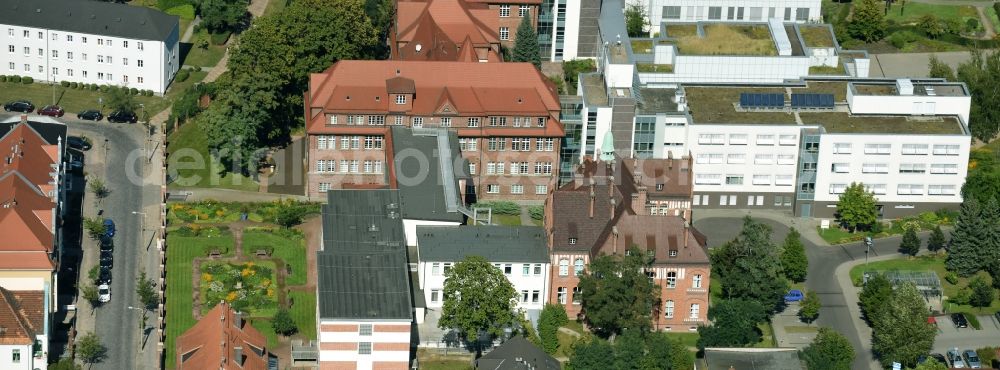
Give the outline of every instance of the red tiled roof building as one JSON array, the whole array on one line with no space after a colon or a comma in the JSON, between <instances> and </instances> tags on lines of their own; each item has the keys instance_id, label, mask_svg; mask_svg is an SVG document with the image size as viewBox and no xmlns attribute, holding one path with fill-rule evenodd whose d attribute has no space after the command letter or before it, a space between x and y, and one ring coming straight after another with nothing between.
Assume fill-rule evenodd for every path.
<instances>
[{"instance_id":1,"label":"red tiled roof building","mask_svg":"<svg viewBox=\"0 0 1000 370\"><path fill-rule=\"evenodd\" d=\"M401 0L397 2L396 17L390 36L391 58L397 60L432 61L498 62L502 60L500 46L512 48L518 27L524 17L530 17L533 26L537 27L537 16L540 0L520 0L513 2L505 2L474 0Z\"/></svg>"},{"instance_id":2,"label":"red tiled roof building","mask_svg":"<svg viewBox=\"0 0 1000 370\"><path fill-rule=\"evenodd\" d=\"M224 302L220 302L206 314L193 326L176 339L176 370L195 369L247 370L270 370L268 361L270 354L266 346L266 338L243 318L241 314L233 310Z\"/></svg>"}]
</instances>

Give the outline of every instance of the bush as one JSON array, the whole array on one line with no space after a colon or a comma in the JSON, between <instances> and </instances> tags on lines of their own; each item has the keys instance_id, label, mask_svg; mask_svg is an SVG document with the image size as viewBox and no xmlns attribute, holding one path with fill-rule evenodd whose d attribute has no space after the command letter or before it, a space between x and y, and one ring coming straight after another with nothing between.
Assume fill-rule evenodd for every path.
<instances>
[{"instance_id":1,"label":"bush","mask_svg":"<svg viewBox=\"0 0 1000 370\"><path fill-rule=\"evenodd\" d=\"M966 21L966 32L972 33L977 31L979 28L979 24L980 26L978 19L971 18Z\"/></svg>"},{"instance_id":2,"label":"bush","mask_svg":"<svg viewBox=\"0 0 1000 370\"><path fill-rule=\"evenodd\" d=\"M60 84L62 87L69 87L70 85L71 84L67 81L61 81Z\"/></svg>"},{"instance_id":3,"label":"bush","mask_svg":"<svg viewBox=\"0 0 1000 370\"><path fill-rule=\"evenodd\" d=\"M911 31L900 31L892 34L889 38L889 42L895 47L899 49L904 48L907 44L918 41L920 37Z\"/></svg>"},{"instance_id":4,"label":"bush","mask_svg":"<svg viewBox=\"0 0 1000 370\"><path fill-rule=\"evenodd\" d=\"M139 91L137 88L130 88L129 90L129 94L132 95L138 95Z\"/></svg>"},{"instance_id":5,"label":"bush","mask_svg":"<svg viewBox=\"0 0 1000 370\"><path fill-rule=\"evenodd\" d=\"M32 84L33 82L33 78L31 77L26 76L21 78L21 82L24 84Z\"/></svg>"},{"instance_id":6,"label":"bush","mask_svg":"<svg viewBox=\"0 0 1000 370\"><path fill-rule=\"evenodd\" d=\"M8 76L7 81L7 82L20 83L22 78L19 76Z\"/></svg>"},{"instance_id":7,"label":"bush","mask_svg":"<svg viewBox=\"0 0 1000 370\"><path fill-rule=\"evenodd\" d=\"M6 76L4 75L0 75L0 82L6 82Z\"/></svg>"},{"instance_id":8,"label":"bush","mask_svg":"<svg viewBox=\"0 0 1000 370\"><path fill-rule=\"evenodd\" d=\"M194 66L193 69L194 72L200 72L202 71L202 67L200 66Z\"/></svg>"},{"instance_id":9,"label":"bush","mask_svg":"<svg viewBox=\"0 0 1000 370\"><path fill-rule=\"evenodd\" d=\"M183 82L189 78L190 76L190 71L186 69L183 69L179 70L174 79L178 82Z\"/></svg>"},{"instance_id":10,"label":"bush","mask_svg":"<svg viewBox=\"0 0 1000 370\"><path fill-rule=\"evenodd\" d=\"M79 85L77 82L71 82L70 84L69 82L69 87L73 89L77 89Z\"/></svg>"},{"instance_id":11,"label":"bush","mask_svg":"<svg viewBox=\"0 0 1000 370\"><path fill-rule=\"evenodd\" d=\"M99 89L98 85L94 84L90 84L89 89L92 91L97 91Z\"/></svg>"},{"instance_id":12,"label":"bush","mask_svg":"<svg viewBox=\"0 0 1000 370\"><path fill-rule=\"evenodd\" d=\"M958 275L952 272L949 272L949 273L945 275L945 280L949 283L954 285L958 283L959 279Z\"/></svg>"},{"instance_id":13,"label":"bush","mask_svg":"<svg viewBox=\"0 0 1000 370\"><path fill-rule=\"evenodd\" d=\"M974 329L978 330L982 330L982 326L978 319L976 315L972 314L967 314L965 315L968 319L969 325L973 327Z\"/></svg>"},{"instance_id":14,"label":"bush","mask_svg":"<svg viewBox=\"0 0 1000 370\"><path fill-rule=\"evenodd\" d=\"M195 9L193 5L189 4L175 6L165 10L164 12L168 14L177 16L183 19L189 20L193 20L195 17Z\"/></svg>"},{"instance_id":15,"label":"bush","mask_svg":"<svg viewBox=\"0 0 1000 370\"><path fill-rule=\"evenodd\" d=\"M530 206L528 209L530 216L533 220L542 220L544 217L544 206Z\"/></svg>"},{"instance_id":16,"label":"bush","mask_svg":"<svg viewBox=\"0 0 1000 370\"><path fill-rule=\"evenodd\" d=\"M487 202L477 203L472 208L488 208L492 209L492 213L499 215L520 215L521 211L521 207L517 204L513 202L507 201L495 201L491 202Z\"/></svg>"},{"instance_id":17,"label":"bush","mask_svg":"<svg viewBox=\"0 0 1000 370\"><path fill-rule=\"evenodd\" d=\"M210 34L210 40L213 45L224 45L228 40L231 34L230 32L222 32L220 33L214 33Z\"/></svg>"},{"instance_id":18,"label":"bush","mask_svg":"<svg viewBox=\"0 0 1000 370\"><path fill-rule=\"evenodd\" d=\"M98 90L103 93L106 93L110 91L110 87L107 85L100 85L99 87L98 85Z\"/></svg>"},{"instance_id":19,"label":"bush","mask_svg":"<svg viewBox=\"0 0 1000 370\"><path fill-rule=\"evenodd\" d=\"M285 309L280 309L274 316L272 320L272 327L275 333L285 336L289 336L294 334L299 331L289 312Z\"/></svg>"},{"instance_id":20,"label":"bush","mask_svg":"<svg viewBox=\"0 0 1000 370\"><path fill-rule=\"evenodd\" d=\"M151 90L147 90L144 92L146 92L145 96L150 97L154 95L154 92Z\"/></svg>"},{"instance_id":21,"label":"bush","mask_svg":"<svg viewBox=\"0 0 1000 370\"><path fill-rule=\"evenodd\" d=\"M213 251L219 251L220 254L225 255L229 252L229 248L228 246L206 245L204 246L203 247L203 252L205 256L207 256L211 255Z\"/></svg>"}]
</instances>

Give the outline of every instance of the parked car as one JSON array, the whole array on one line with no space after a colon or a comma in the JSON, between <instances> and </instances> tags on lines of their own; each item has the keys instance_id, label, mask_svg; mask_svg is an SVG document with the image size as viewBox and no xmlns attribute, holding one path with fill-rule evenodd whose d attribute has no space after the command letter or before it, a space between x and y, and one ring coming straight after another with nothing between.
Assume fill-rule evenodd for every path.
<instances>
[{"instance_id":1,"label":"parked car","mask_svg":"<svg viewBox=\"0 0 1000 370\"><path fill-rule=\"evenodd\" d=\"M83 151L91 150L92 146L89 142L80 137L74 136L69 136L66 141L69 147L75 149Z\"/></svg>"},{"instance_id":2,"label":"parked car","mask_svg":"<svg viewBox=\"0 0 1000 370\"><path fill-rule=\"evenodd\" d=\"M995 314L996 320L997 318L998 323L1000 323L1000 311L997 311Z\"/></svg>"},{"instance_id":3,"label":"parked car","mask_svg":"<svg viewBox=\"0 0 1000 370\"><path fill-rule=\"evenodd\" d=\"M35 107L31 102L27 101L13 101L4 104L4 110L8 112L15 111L15 112L30 113L34 111Z\"/></svg>"},{"instance_id":4,"label":"parked car","mask_svg":"<svg viewBox=\"0 0 1000 370\"><path fill-rule=\"evenodd\" d=\"M109 250L107 251L101 251L100 256L100 266L102 267L113 268L113 252Z\"/></svg>"},{"instance_id":5,"label":"parked car","mask_svg":"<svg viewBox=\"0 0 1000 370\"><path fill-rule=\"evenodd\" d=\"M944 356L938 353L934 353L930 354L930 358L932 358L936 360L940 363L947 366L948 362Z\"/></svg>"},{"instance_id":6,"label":"parked car","mask_svg":"<svg viewBox=\"0 0 1000 370\"><path fill-rule=\"evenodd\" d=\"M977 354L974 350L965 350L963 353L963 358L965 362L969 368L978 369L982 368L982 364Z\"/></svg>"},{"instance_id":7,"label":"parked car","mask_svg":"<svg viewBox=\"0 0 1000 370\"><path fill-rule=\"evenodd\" d=\"M100 269L100 273L98 278L98 282L104 284L110 284L112 281L112 275L111 270L110 268L106 268L102 266Z\"/></svg>"},{"instance_id":8,"label":"parked car","mask_svg":"<svg viewBox=\"0 0 1000 370\"><path fill-rule=\"evenodd\" d=\"M111 113L107 118L109 122L118 123L135 123L139 120L135 113L126 111L119 110Z\"/></svg>"},{"instance_id":9,"label":"parked car","mask_svg":"<svg viewBox=\"0 0 1000 370\"><path fill-rule=\"evenodd\" d=\"M950 368L966 368L965 363L957 348L948 351L947 356L950 363Z\"/></svg>"},{"instance_id":10,"label":"parked car","mask_svg":"<svg viewBox=\"0 0 1000 370\"><path fill-rule=\"evenodd\" d=\"M114 221L111 219L104 219L103 224L105 228L105 235L112 238L115 236L116 232L116 227Z\"/></svg>"},{"instance_id":11,"label":"parked car","mask_svg":"<svg viewBox=\"0 0 1000 370\"><path fill-rule=\"evenodd\" d=\"M797 289L791 289L784 297L785 302L795 302L803 300L804 296L802 291Z\"/></svg>"},{"instance_id":12,"label":"parked car","mask_svg":"<svg viewBox=\"0 0 1000 370\"><path fill-rule=\"evenodd\" d=\"M40 109L36 112L40 115L44 115L56 117L62 117L65 113L64 109L57 105L48 105Z\"/></svg>"},{"instance_id":13,"label":"parked car","mask_svg":"<svg viewBox=\"0 0 1000 370\"><path fill-rule=\"evenodd\" d=\"M112 251L114 246L113 240L112 238L105 235L102 235L99 240L100 244L100 249L102 252L107 251Z\"/></svg>"},{"instance_id":14,"label":"parked car","mask_svg":"<svg viewBox=\"0 0 1000 370\"><path fill-rule=\"evenodd\" d=\"M951 318L956 328L967 328L968 326L968 322L964 314L959 313L955 313L951 315Z\"/></svg>"},{"instance_id":15,"label":"parked car","mask_svg":"<svg viewBox=\"0 0 1000 370\"><path fill-rule=\"evenodd\" d=\"M99 110L95 110L91 109L92 110L86 110L81 112L77 114L78 119L85 120L99 121L103 119L103 114Z\"/></svg>"},{"instance_id":16,"label":"parked car","mask_svg":"<svg viewBox=\"0 0 1000 370\"><path fill-rule=\"evenodd\" d=\"M110 301L111 295L110 288L108 284L102 284L98 287L99 297L99 302L105 303Z\"/></svg>"}]
</instances>

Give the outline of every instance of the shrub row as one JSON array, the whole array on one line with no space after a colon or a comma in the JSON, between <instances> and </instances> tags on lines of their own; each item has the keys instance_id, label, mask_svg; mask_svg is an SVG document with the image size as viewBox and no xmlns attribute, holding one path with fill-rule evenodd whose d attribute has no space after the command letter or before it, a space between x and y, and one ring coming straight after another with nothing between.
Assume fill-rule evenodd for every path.
<instances>
[{"instance_id":1,"label":"shrub row","mask_svg":"<svg viewBox=\"0 0 1000 370\"><path fill-rule=\"evenodd\" d=\"M108 85L103 85L82 83L65 81L61 81L59 84L63 87L73 89L107 92L115 88L124 88ZM33 77L23 76L8 76L0 75L0 82L31 84L34 82ZM135 88L125 88L129 94L131 95L144 96L153 96L154 92L151 90L142 90Z\"/></svg>"},{"instance_id":2,"label":"shrub row","mask_svg":"<svg viewBox=\"0 0 1000 370\"><path fill-rule=\"evenodd\" d=\"M25 77L19 76L6 76L0 75L0 82L6 82L17 83L30 84L34 82L32 77L24 76Z\"/></svg>"},{"instance_id":3,"label":"shrub row","mask_svg":"<svg viewBox=\"0 0 1000 370\"><path fill-rule=\"evenodd\" d=\"M492 213L499 215L521 215L521 207L517 204L513 202L507 201L494 201L492 202L484 202L476 203L472 208L488 208L492 209Z\"/></svg>"}]
</instances>

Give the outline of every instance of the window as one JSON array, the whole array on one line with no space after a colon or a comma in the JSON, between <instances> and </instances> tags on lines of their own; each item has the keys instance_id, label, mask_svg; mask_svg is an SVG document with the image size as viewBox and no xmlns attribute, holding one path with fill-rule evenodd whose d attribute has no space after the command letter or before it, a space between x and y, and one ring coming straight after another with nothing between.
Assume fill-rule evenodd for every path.
<instances>
[{"instance_id":1,"label":"window","mask_svg":"<svg viewBox=\"0 0 1000 370\"><path fill-rule=\"evenodd\" d=\"M560 259L559 262L559 275L562 276L568 276L568 271L569 261L566 259Z\"/></svg>"},{"instance_id":2,"label":"window","mask_svg":"<svg viewBox=\"0 0 1000 370\"><path fill-rule=\"evenodd\" d=\"M581 258L577 258L574 262L574 272L576 276L579 276L583 274L584 268L584 260Z\"/></svg>"},{"instance_id":3,"label":"window","mask_svg":"<svg viewBox=\"0 0 1000 370\"><path fill-rule=\"evenodd\" d=\"M886 184L865 184L865 191L870 192L877 195L882 195L886 194Z\"/></svg>"},{"instance_id":4,"label":"window","mask_svg":"<svg viewBox=\"0 0 1000 370\"><path fill-rule=\"evenodd\" d=\"M721 20L722 16L722 8L720 7L709 7L708 10L708 19L711 20Z\"/></svg>"},{"instance_id":5,"label":"window","mask_svg":"<svg viewBox=\"0 0 1000 370\"><path fill-rule=\"evenodd\" d=\"M775 135L769 134L759 134L756 138L756 145L774 145L775 143Z\"/></svg>"},{"instance_id":6,"label":"window","mask_svg":"<svg viewBox=\"0 0 1000 370\"><path fill-rule=\"evenodd\" d=\"M571 237L570 239L569 237L568 244L571 245L576 245L577 243L577 238L573 237Z\"/></svg>"},{"instance_id":7,"label":"window","mask_svg":"<svg viewBox=\"0 0 1000 370\"><path fill-rule=\"evenodd\" d=\"M573 304L578 305L581 303L582 297L582 290L578 287L574 287L573 290L573 296L572 298Z\"/></svg>"},{"instance_id":8,"label":"window","mask_svg":"<svg viewBox=\"0 0 1000 370\"><path fill-rule=\"evenodd\" d=\"M926 173L926 164L905 163L900 164L900 168L899 173Z\"/></svg>"},{"instance_id":9,"label":"window","mask_svg":"<svg viewBox=\"0 0 1000 370\"><path fill-rule=\"evenodd\" d=\"M752 21L765 20L763 17L763 8L761 7L750 7L749 9L749 13L748 18Z\"/></svg>"},{"instance_id":10,"label":"window","mask_svg":"<svg viewBox=\"0 0 1000 370\"><path fill-rule=\"evenodd\" d=\"M491 116L490 119L490 126L495 127L499 127L506 126L507 117L497 116Z\"/></svg>"},{"instance_id":11,"label":"window","mask_svg":"<svg viewBox=\"0 0 1000 370\"><path fill-rule=\"evenodd\" d=\"M370 115L372 116L368 116L368 124L371 125L384 125L385 123L385 116L379 115Z\"/></svg>"},{"instance_id":12,"label":"window","mask_svg":"<svg viewBox=\"0 0 1000 370\"><path fill-rule=\"evenodd\" d=\"M472 117L467 120L468 127L479 127L480 122L480 118L476 117Z\"/></svg>"},{"instance_id":13,"label":"window","mask_svg":"<svg viewBox=\"0 0 1000 370\"><path fill-rule=\"evenodd\" d=\"M106 39L105 42L106 46L112 46L112 40L110 39Z\"/></svg>"},{"instance_id":14,"label":"window","mask_svg":"<svg viewBox=\"0 0 1000 370\"><path fill-rule=\"evenodd\" d=\"M98 55L97 58L97 62L100 63L104 63L104 56L102 55Z\"/></svg>"},{"instance_id":15,"label":"window","mask_svg":"<svg viewBox=\"0 0 1000 370\"><path fill-rule=\"evenodd\" d=\"M404 95L400 94L395 97L395 100L396 104L401 105L406 104L406 95Z\"/></svg>"},{"instance_id":16,"label":"window","mask_svg":"<svg viewBox=\"0 0 1000 370\"><path fill-rule=\"evenodd\" d=\"M507 27L500 27L499 31L500 39L501 40L509 40L509 28Z\"/></svg>"},{"instance_id":17,"label":"window","mask_svg":"<svg viewBox=\"0 0 1000 370\"><path fill-rule=\"evenodd\" d=\"M955 164L931 164L930 173L935 174L958 174L958 166Z\"/></svg>"},{"instance_id":18,"label":"window","mask_svg":"<svg viewBox=\"0 0 1000 370\"><path fill-rule=\"evenodd\" d=\"M748 140L748 135L746 134L730 134L729 137L729 144L732 145L746 145Z\"/></svg>"},{"instance_id":19,"label":"window","mask_svg":"<svg viewBox=\"0 0 1000 370\"><path fill-rule=\"evenodd\" d=\"M791 12L792 8L784 8L784 15L783 20L786 21L791 21Z\"/></svg>"},{"instance_id":20,"label":"window","mask_svg":"<svg viewBox=\"0 0 1000 370\"><path fill-rule=\"evenodd\" d=\"M26 38L31 37L29 36L29 32L28 30L24 30L23 33L23 37Z\"/></svg>"},{"instance_id":21,"label":"window","mask_svg":"<svg viewBox=\"0 0 1000 370\"><path fill-rule=\"evenodd\" d=\"M718 174L696 174L695 184L706 185L720 185L722 182L722 175Z\"/></svg>"},{"instance_id":22,"label":"window","mask_svg":"<svg viewBox=\"0 0 1000 370\"><path fill-rule=\"evenodd\" d=\"M673 318L674 316L674 305L675 307L674 301L670 300L667 300L665 304L665 318Z\"/></svg>"},{"instance_id":23,"label":"window","mask_svg":"<svg viewBox=\"0 0 1000 370\"><path fill-rule=\"evenodd\" d=\"M372 173L373 169L373 161L369 160L364 160L363 165L363 173Z\"/></svg>"},{"instance_id":24,"label":"window","mask_svg":"<svg viewBox=\"0 0 1000 370\"><path fill-rule=\"evenodd\" d=\"M85 71L82 71L82 76L85 78L89 77L88 76L88 75L87 71L83 70ZM141 79L140 77L140 81L141 83Z\"/></svg>"},{"instance_id":25,"label":"window","mask_svg":"<svg viewBox=\"0 0 1000 370\"><path fill-rule=\"evenodd\" d=\"M82 39L82 43L86 44L88 41L87 42L87 38L86 36L82 36L81 39Z\"/></svg>"},{"instance_id":26,"label":"window","mask_svg":"<svg viewBox=\"0 0 1000 370\"><path fill-rule=\"evenodd\" d=\"M754 175L753 178L753 185L770 185L771 183L770 175Z\"/></svg>"},{"instance_id":27,"label":"window","mask_svg":"<svg viewBox=\"0 0 1000 370\"><path fill-rule=\"evenodd\" d=\"M451 127L452 119L451 117L442 117L440 126L443 127Z\"/></svg>"},{"instance_id":28,"label":"window","mask_svg":"<svg viewBox=\"0 0 1000 370\"><path fill-rule=\"evenodd\" d=\"M124 83L128 83L128 77L127 75L123 75L123 81Z\"/></svg>"},{"instance_id":29,"label":"window","mask_svg":"<svg viewBox=\"0 0 1000 370\"><path fill-rule=\"evenodd\" d=\"M515 185L511 185L511 194L523 194L523 185L517 184L513 184Z\"/></svg>"},{"instance_id":30,"label":"window","mask_svg":"<svg viewBox=\"0 0 1000 370\"><path fill-rule=\"evenodd\" d=\"M364 149L382 149L383 145L383 137L379 136L365 136L364 143Z\"/></svg>"},{"instance_id":31,"label":"window","mask_svg":"<svg viewBox=\"0 0 1000 370\"><path fill-rule=\"evenodd\" d=\"M139 51L144 50L143 43L141 42L137 42L137 47ZM86 42L85 40L84 42Z\"/></svg>"},{"instance_id":32,"label":"window","mask_svg":"<svg viewBox=\"0 0 1000 370\"><path fill-rule=\"evenodd\" d=\"M933 155L959 155L959 145L933 145Z\"/></svg>"},{"instance_id":33,"label":"window","mask_svg":"<svg viewBox=\"0 0 1000 370\"><path fill-rule=\"evenodd\" d=\"M8 36L12 37L14 36L14 32L13 28L8 28Z\"/></svg>"},{"instance_id":34,"label":"window","mask_svg":"<svg viewBox=\"0 0 1000 370\"><path fill-rule=\"evenodd\" d=\"M663 19L674 20L681 20L681 6L663 6Z\"/></svg>"},{"instance_id":35,"label":"window","mask_svg":"<svg viewBox=\"0 0 1000 370\"><path fill-rule=\"evenodd\" d=\"M403 116L395 116L394 119L394 123L396 126L400 126L403 125Z\"/></svg>"},{"instance_id":36,"label":"window","mask_svg":"<svg viewBox=\"0 0 1000 370\"><path fill-rule=\"evenodd\" d=\"M723 145L725 142L725 134L699 134L698 143L706 145Z\"/></svg>"},{"instance_id":37,"label":"window","mask_svg":"<svg viewBox=\"0 0 1000 370\"><path fill-rule=\"evenodd\" d=\"M547 119L546 117L538 117L536 123L537 127L545 127Z\"/></svg>"},{"instance_id":38,"label":"window","mask_svg":"<svg viewBox=\"0 0 1000 370\"><path fill-rule=\"evenodd\" d=\"M488 151L506 151L506 139L504 138L490 137L488 140Z\"/></svg>"},{"instance_id":39,"label":"window","mask_svg":"<svg viewBox=\"0 0 1000 370\"><path fill-rule=\"evenodd\" d=\"M433 302L439 302L440 298L440 290L431 290L430 301Z\"/></svg>"},{"instance_id":40,"label":"window","mask_svg":"<svg viewBox=\"0 0 1000 370\"><path fill-rule=\"evenodd\" d=\"M340 172L345 173L349 172L349 167L350 165L348 160L342 160L340 163Z\"/></svg>"},{"instance_id":41,"label":"window","mask_svg":"<svg viewBox=\"0 0 1000 370\"><path fill-rule=\"evenodd\" d=\"M850 143L834 143L833 153L836 154L851 154L852 150L852 144Z\"/></svg>"},{"instance_id":42,"label":"window","mask_svg":"<svg viewBox=\"0 0 1000 370\"><path fill-rule=\"evenodd\" d=\"M372 351L372 343L370 342L359 342L358 345L358 354L363 355L370 355Z\"/></svg>"},{"instance_id":43,"label":"window","mask_svg":"<svg viewBox=\"0 0 1000 370\"><path fill-rule=\"evenodd\" d=\"M952 185L928 185L928 195L956 195L956 186Z\"/></svg>"},{"instance_id":44,"label":"window","mask_svg":"<svg viewBox=\"0 0 1000 370\"><path fill-rule=\"evenodd\" d=\"M530 276L530 264L522 264L522 276Z\"/></svg>"},{"instance_id":45,"label":"window","mask_svg":"<svg viewBox=\"0 0 1000 370\"><path fill-rule=\"evenodd\" d=\"M444 263L443 266L443 270L444 274L448 274L452 267L452 263Z\"/></svg>"},{"instance_id":46,"label":"window","mask_svg":"<svg viewBox=\"0 0 1000 370\"><path fill-rule=\"evenodd\" d=\"M897 187L897 195L923 195L923 185L919 184L899 184Z\"/></svg>"},{"instance_id":47,"label":"window","mask_svg":"<svg viewBox=\"0 0 1000 370\"><path fill-rule=\"evenodd\" d=\"M795 157L794 155L790 154L780 154L776 157L778 157L778 164L781 165L792 165L796 164Z\"/></svg>"},{"instance_id":48,"label":"window","mask_svg":"<svg viewBox=\"0 0 1000 370\"><path fill-rule=\"evenodd\" d=\"M883 174L888 173L888 163L864 163L862 166L862 173L876 173Z\"/></svg>"},{"instance_id":49,"label":"window","mask_svg":"<svg viewBox=\"0 0 1000 370\"><path fill-rule=\"evenodd\" d=\"M698 319L700 314L700 305L698 304L691 304L690 307L690 314L689 318L694 319Z\"/></svg>"},{"instance_id":50,"label":"window","mask_svg":"<svg viewBox=\"0 0 1000 370\"><path fill-rule=\"evenodd\" d=\"M362 336L371 336L372 334L372 324L360 324L359 327L359 335Z\"/></svg>"},{"instance_id":51,"label":"window","mask_svg":"<svg viewBox=\"0 0 1000 370\"><path fill-rule=\"evenodd\" d=\"M795 15L796 20L801 22L803 21L807 21L809 18L809 8L797 8L796 11L796 17Z\"/></svg>"},{"instance_id":52,"label":"window","mask_svg":"<svg viewBox=\"0 0 1000 370\"><path fill-rule=\"evenodd\" d=\"M126 66L128 65L128 60L127 58L123 58L123 65L127 65Z\"/></svg>"},{"instance_id":53,"label":"window","mask_svg":"<svg viewBox=\"0 0 1000 370\"><path fill-rule=\"evenodd\" d=\"M885 155L890 154L891 144L865 144L864 151L865 149L865 154L874 154Z\"/></svg>"},{"instance_id":54,"label":"window","mask_svg":"<svg viewBox=\"0 0 1000 370\"><path fill-rule=\"evenodd\" d=\"M543 195L547 194L547 185L536 185L535 188L535 194L538 195Z\"/></svg>"},{"instance_id":55,"label":"window","mask_svg":"<svg viewBox=\"0 0 1000 370\"><path fill-rule=\"evenodd\" d=\"M20 350L18 349L13 349L12 352L12 362L15 363L19 363L20 361Z\"/></svg>"},{"instance_id":56,"label":"window","mask_svg":"<svg viewBox=\"0 0 1000 370\"><path fill-rule=\"evenodd\" d=\"M775 178L775 185L784 186L791 186L793 182L793 176L791 175L776 175Z\"/></svg>"},{"instance_id":57,"label":"window","mask_svg":"<svg viewBox=\"0 0 1000 370\"><path fill-rule=\"evenodd\" d=\"M43 57L44 55L44 50L41 48L36 49L38 50L38 56Z\"/></svg>"},{"instance_id":58,"label":"window","mask_svg":"<svg viewBox=\"0 0 1000 370\"><path fill-rule=\"evenodd\" d=\"M413 128L422 128L423 122L423 118L421 117L413 117L412 120L411 124Z\"/></svg>"},{"instance_id":59,"label":"window","mask_svg":"<svg viewBox=\"0 0 1000 370\"><path fill-rule=\"evenodd\" d=\"M756 154L755 157L754 164L761 165L769 165L774 163L774 156L771 154Z\"/></svg>"},{"instance_id":60,"label":"window","mask_svg":"<svg viewBox=\"0 0 1000 370\"><path fill-rule=\"evenodd\" d=\"M87 61L87 55L86 53L82 53L82 59L83 61Z\"/></svg>"},{"instance_id":61,"label":"window","mask_svg":"<svg viewBox=\"0 0 1000 370\"><path fill-rule=\"evenodd\" d=\"M460 138L459 141L461 151L477 151L477 138Z\"/></svg>"},{"instance_id":62,"label":"window","mask_svg":"<svg viewBox=\"0 0 1000 370\"><path fill-rule=\"evenodd\" d=\"M511 138L511 151L530 151L531 148L530 143L531 138Z\"/></svg>"},{"instance_id":63,"label":"window","mask_svg":"<svg viewBox=\"0 0 1000 370\"><path fill-rule=\"evenodd\" d=\"M536 151L554 151L554 139L550 138L535 138L536 144Z\"/></svg>"},{"instance_id":64,"label":"window","mask_svg":"<svg viewBox=\"0 0 1000 370\"><path fill-rule=\"evenodd\" d=\"M700 274L696 274L695 276L694 274L692 281L693 281L692 286L693 288L698 289L702 288L702 275Z\"/></svg>"},{"instance_id":65,"label":"window","mask_svg":"<svg viewBox=\"0 0 1000 370\"><path fill-rule=\"evenodd\" d=\"M28 47L24 47L23 50L23 52L25 56L30 55L30 48Z\"/></svg>"},{"instance_id":66,"label":"window","mask_svg":"<svg viewBox=\"0 0 1000 370\"><path fill-rule=\"evenodd\" d=\"M719 164L723 163L723 154L698 154L696 157L696 164Z\"/></svg>"},{"instance_id":67,"label":"window","mask_svg":"<svg viewBox=\"0 0 1000 370\"><path fill-rule=\"evenodd\" d=\"M38 39L43 39L43 32L39 31L37 34L38 38L37 36Z\"/></svg>"},{"instance_id":68,"label":"window","mask_svg":"<svg viewBox=\"0 0 1000 370\"><path fill-rule=\"evenodd\" d=\"M351 160L350 162L350 166L349 168L351 173L358 173L359 171L359 161L357 160Z\"/></svg>"},{"instance_id":69,"label":"window","mask_svg":"<svg viewBox=\"0 0 1000 370\"><path fill-rule=\"evenodd\" d=\"M542 273L542 264L534 264L533 269L533 275L538 276L540 276Z\"/></svg>"},{"instance_id":70,"label":"window","mask_svg":"<svg viewBox=\"0 0 1000 370\"><path fill-rule=\"evenodd\" d=\"M797 145L798 141L796 135L779 135L779 145L786 146L792 146Z\"/></svg>"},{"instance_id":71,"label":"window","mask_svg":"<svg viewBox=\"0 0 1000 370\"><path fill-rule=\"evenodd\" d=\"M68 42L72 42L73 40L73 35L66 35L66 41Z\"/></svg>"},{"instance_id":72,"label":"window","mask_svg":"<svg viewBox=\"0 0 1000 370\"><path fill-rule=\"evenodd\" d=\"M499 12L500 17L509 17L510 15L510 9L511 5L507 4L502 4L504 5L500 5Z\"/></svg>"},{"instance_id":73,"label":"window","mask_svg":"<svg viewBox=\"0 0 1000 370\"><path fill-rule=\"evenodd\" d=\"M666 277L667 288L676 288L677 278L677 273L673 271L669 271L671 272L667 272Z\"/></svg>"},{"instance_id":74,"label":"window","mask_svg":"<svg viewBox=\"0 0 1000 370\"><path fill-rule=\"evenodd\" d=\"M550 175L552 174L552 163L550 162L539 162L535 163L535 174L539 174Z\"/></svg>"},{"instance_id":75,"label":"window","mask_svg":"<svg viewBox=\"0 0 1000 370\"><path fill-rule=\"evenodd\" d=\"M567 289L564 287L558 287L557 290L557 300L559 304L566 304L566 299Z\"/></svg>"},{"instance_id":76,"label":"window","mask_svg":"<svg viewBox=\"0 0 1000 370\"><path fill-rule=\"evenodd\" d=\"M441 273L440 268L440 263L432 263L431 266L431 272L432 276L440 276Z\"/></svg>"},{"instance_id":77,"label":"window","mask_svg":"<svg viewBox=\"0 0 1000 370\"><path fill-rule=\"evenodd\" d=\"M540 291L538 290L533 290L531 294L531 302L534 303L539 303L540 299Z\"/></svg>"},{"instance_id":78,"label":"window","mask_svg":"<svg viewBox=\"0 0 1000 370\"><path fill-rule=\"evenodd\" d=\"M67 58L68 60L72 60L73 58L73 52L67 52Z\"/></svg>"},{"instance_id":79,"label":"window","mask_svg":"<svg viewBox=\"0 0 1000 370\"><path fill-rule=\"evenodd\" d=\"M929 150L929 144L902 144L902 154L907 155L924 155L928 154Z\"/></svg>"},{"instance_id":80,"label":"window","mask_svg":"<svg viewBox=\"0 0 1000 370\"><path fill-rule=\"evenodd\" d=\"M832 166L831 171L835 173L848 173L850 170L850 163L833 163Z\"/></svg>"},{"instance_id":81,"label":"window","mask_svg":"<svg viewBox=\"0 0 1000 370\"><path fill-rule=\"evenodd\" d=\"M144 64L143 60L137 60L137 66L139 67L143 67L144 65Z\"/></svg>"},{"instance_id":82,"label":"window","mask_svg":"<svg viewBox=\"0 0 1000 370\"><path fill-rule=\"evenodd\" d=\"M521 290L521 303L527 303L529 298L529 291L527 290Z\"/></svg>"},{"instance_id":83,"label":"window","mask_svg":"<svg viewBox=\"0 0 1000 370\"><path fill-rule=\"evenodd\" d=\"M498 194L499 192L499 185L495 184L488 184L487 187L487 193L492 194Z\"/></svg>"},{"instance_id":84,"label":"window","mask_svg":"<svg viewBox=\"0 0 1000 370\"><path fill-rule=\"evenodd\" d=\"M518 7L519 13L519 17L525 17L529 15L530 13L530 7L522 5Z\"/></svg>"},{"instance_id":85,"label":"window","mask_svg":"<svg viewBox=\"0 0 1000 370\"><path fill-rule=\"evenodd\" d=\"M727 175L726 178L726 185L742 185L743 183L743 176L741 175Z\"/></svg>"},{"instance_id":86,"label":"window","mask_svg":"<svg viewBox=\"0 0 1000 370\"><path fill-rule=\"evenodd\" d=\"M97 44L103 46L104 41L102 40L104 39L98 38L97 40Z\"/></svg>"}]
</instances>

